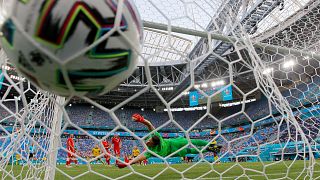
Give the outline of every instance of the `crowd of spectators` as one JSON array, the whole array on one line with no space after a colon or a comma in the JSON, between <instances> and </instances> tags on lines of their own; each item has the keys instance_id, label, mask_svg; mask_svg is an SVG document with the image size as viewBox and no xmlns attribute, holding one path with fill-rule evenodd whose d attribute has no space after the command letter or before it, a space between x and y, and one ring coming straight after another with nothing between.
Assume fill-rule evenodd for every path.
<instances>
[{"instance_id":1,"label":"crowd of spectators","mask_svg":"<svg viewBox=\"0 0 320 180\"><path fill-rule=\"evenodd\" d=\"M252 121L258 120L271 114L279 114L277 109L269 99L262 95L262 98L255 102L246 104L243 112L233 117L232 115L240 111L238 107L233 107L223 108L218 112L213 115L219 120L226 119L222 122L224 126L235 125L249 123ZM65 107L67 113L62 120L66 123L70 121L74 124L80 126L111 127L115 127L116 123L115 122L108 113L96 107L89 104L70 104ZM301 83L287 90L282 91L282 95L287 100L289 105L294 109L300 108L308 105L309 104L313 105L318 102L318 98L320 90L318 84L320 84L319 78L313 78L309 84ZM127 108L126 107L117 110L115 113L122 124L130 129L144 129L145 127L137 123L132 123L130 116L135 113L140 113L152 122L157 128L170 120L167 112L155 112L155 109ZM173 112L173 118L182 128L187 129L197 122L207 111L190 111L188 112ZM8 122L12 122L16 119L12 115L17 112L16 105L13 101L11 102L4 102L1 104L13 112L13 114L8 112L5 108L0 108L0 120ZM217 121L209 117L205 117L196 127L200 129L212 128L217 126ZM174 123L169 123L166 128L180 129Z\"/></svg>"}]
</instances>

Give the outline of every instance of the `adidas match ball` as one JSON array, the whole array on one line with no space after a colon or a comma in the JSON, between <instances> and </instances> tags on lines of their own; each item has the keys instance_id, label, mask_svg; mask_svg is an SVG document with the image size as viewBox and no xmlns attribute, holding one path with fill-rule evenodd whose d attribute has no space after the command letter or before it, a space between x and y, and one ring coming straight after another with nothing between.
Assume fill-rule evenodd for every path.
<instances>
[{"instance_id":1,"label":"adidas match ball","mask_svg":"<svg viewBox=\"0 0 320 180\"><path fill-rule=\"evenodd\" d=\"M35 85L43 89L62 96L79 95L101 95L113 89L127 78L135 70L138 59L138 54L142 37L142 22L135 6L130 0L124 0L122 4L117 0L18 0L14 0L11 12L1 27L3 34L1 41L2 46L10 60L16 67L18 71Z\"/></svg>"}]
</instances>

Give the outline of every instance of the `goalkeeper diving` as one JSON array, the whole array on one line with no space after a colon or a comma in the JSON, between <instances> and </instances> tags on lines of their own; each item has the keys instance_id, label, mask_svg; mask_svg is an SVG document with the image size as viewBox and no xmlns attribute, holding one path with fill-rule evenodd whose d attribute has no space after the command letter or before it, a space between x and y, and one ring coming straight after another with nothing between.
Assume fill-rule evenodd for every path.
<instances>
[{"instance_id":1,"label":"goalkeeper diving","mask_svg":"<svg viewBox=\"0 0 320 180\"><path fill-rule=\"evenodd\" d=\"M169 155L173 154L172 157L176 156L177 157L185 157L186 154L199 154L198 150L194 148L188 148L180 149L183 147L187 145L188 143L188 139L182 137L167 139L163 139L159 132L153 132L150 136L148 140L147 139L146 144L149 150L162 157L165 157ZM119 168L123 168L130 164L134 164L140 162L153 156L153 154L147 152L143 154L141 154L136 158L135 158L130 162L125 164L121 163L116 164ZM150 132L155 130L155 128L150 121L144 119L144 117L139 114L134 114L132 117L133 121L144 124L147 127ZM222 147L223 146L217 145L217 141L213 141L203 152L210 152L219 153ZM209 142L204 140L194 139L190 139L191 143L197 147L202 147L206 146Z\"/></svg>"}]
</instances>

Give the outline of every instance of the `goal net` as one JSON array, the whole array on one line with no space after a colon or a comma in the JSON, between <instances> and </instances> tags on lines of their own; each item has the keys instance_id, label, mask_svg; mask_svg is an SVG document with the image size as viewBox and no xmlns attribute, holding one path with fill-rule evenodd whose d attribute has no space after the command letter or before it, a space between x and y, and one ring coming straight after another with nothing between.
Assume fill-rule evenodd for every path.
<instances>
[{"instance_id":1,"label":"goal net","mask_svg":"<svg viewBox=\"0 0 320 180\"><path fill-rule=\"evenodd\" d=\"M60 97L38 89L18 74L3 50L0 51L0 177L6 179L87 179L91 178L124 179L136 178L157 179L315 179L320 177L320 151L319 125L320 45L320 0L246 0L208 1L204 0L184 1L172 1L134 0L143 19L145 28L143 49L139 54L139 67L129 78L112 91L100 97ZM158 154L145 142L157 131L165 141L183 140L182 145L171 145L166 154ZM121 137L122 144L119 155L112 147L108 152L101 143L106 140L112 145L111 138L117 135ZM131 115L138 112L156 128L151 132L143 125L132 121ZM105 166L109 157L112 165L118 161L129 165L124 169ZM127 164L142 156L148 157L148 165ZM75 152L67 148L67 138L74 134ZM134 146L141 150L140 156L136 157L133 153ZM95 147L101 150L97 156L92 152ZM72 168L64 166L70 160ZM213 151L209 147L222 147Z\"/></svg>"}]
</instances>

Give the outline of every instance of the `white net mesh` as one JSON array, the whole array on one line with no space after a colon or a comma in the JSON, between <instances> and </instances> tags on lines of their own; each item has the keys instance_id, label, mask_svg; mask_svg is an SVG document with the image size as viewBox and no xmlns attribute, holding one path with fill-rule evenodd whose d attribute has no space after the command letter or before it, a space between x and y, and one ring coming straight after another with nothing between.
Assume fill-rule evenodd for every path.
<instances>
[{"instance_id":1,"label":"white net mesh","mask_svg":"<svg viewBox=\"0 0 320 180\"><path fill-rule=\"evenodd\" d=\"M51 99L56 97L52 96L45 92L35 91L30 87L30 83L25 81L26 80L7 72L14 70L11 65L5 61L2 65L2 75L4 78L2 84L2 88L4 91L2 92L1 109L2 109L1 116L1 162L2 178L4 179L8 178L13 179L18 178L35 179L43 176L46 169L48 153L51 153L49 149L52 126L56 121L54 121L55 101ZM1 59L6 61L6 57L1 49ZM33 153L33 157L29 155ZM12 93L16 94L14 97ZM27 99L26 95L29 94ZM17 81L18 77L20 80Z\"/></svg>"},{"instance_id":2,"label":"white net mesh","mask_svg":"<svg viewBox=\"0 0 320 180\"><path fill-rule=\"evenodd\" d=\"M167 1L140 0L135 2L145 22L145 42L140 57L140 67L128 79L112 92L100 97L69 97L65 99L36 89L26 80L17 74L2 50L0 56L2 70L0 77L1 83L0 118L0 171L2 179L87 179L91 178L162 179L315 179L320 177L319 150L319 64L320 57L319 48L320 2L315 0L250 0L210 1L203 0L185 1ZM103 166L110 157L112 165L117 160L124 163L126 158L131 162L139 158L132 152L135 145L140 151L140 155L147 157L149 165L145 166L131 165L124 169ZM157 130L168 146L164 154L145 143ZM105 148L102 143L105 140L112 144L111 139L115 134L121 135L122 143L119 154L115 148ZM145 125L132 121L131 116L135 113L140 113L156 127L150 132ZM75 149L70 149L67 145L69 134L75 134ZM188 108L195 97L198 108ZM221 151L209 149L215 146L222 146ZM74 168L66 167L69 161Z\"/></svg>"}]
</instances>

